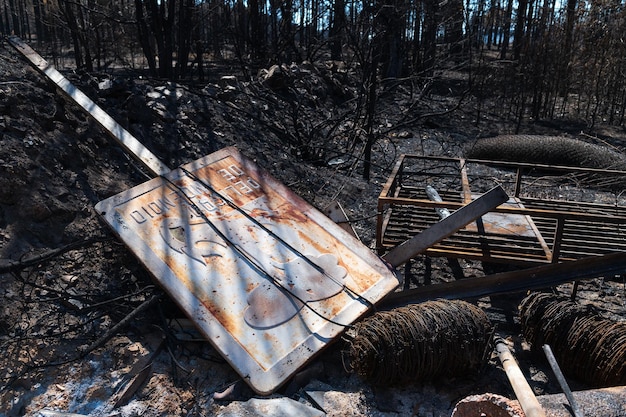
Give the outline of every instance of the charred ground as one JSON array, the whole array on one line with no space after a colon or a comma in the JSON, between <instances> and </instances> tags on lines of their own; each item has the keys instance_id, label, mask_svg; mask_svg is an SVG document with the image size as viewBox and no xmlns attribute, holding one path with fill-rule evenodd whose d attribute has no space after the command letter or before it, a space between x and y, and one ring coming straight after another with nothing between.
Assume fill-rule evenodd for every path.
<instances>
[{"instance_id":1,"label":"charred ground","mask_svg":"<svg viewBox=\"0 0 626 417\"><path fill-rule=\"evenodd\" d=\"M157 353L152 376L126 406L115 409L115 415L214 415L229 404L212 398L239 378L206 342L188 341L170 320L184 318L127 250L112 235L93 209L95 203L143 182L150 177L89 118L62 97L4 41L0 46L0 253L2 259L0 329L0 415L35 415L43 408L108 415L115 389L139 359L150 354L160 338L167 337L166 349ZM174 84L123 73L88 74L65 71L66 75L172 168L232 144L320 210L335 199L343 205L364 243L373 248L376 199L399 153L458 156L479 137L511 133L515 124L485 114L479 125L473 123L472 99L446 86L458 84L458 72L418 99L402 86L380 93L378 138L375 147L371 179L363 180L360 145L353 134L360 110L357 77L351 70L335 63L293 65L263 72L254 80L242 81L226 62L212 65L211 80L205 83ZM335 393L334 415L448 415L458 399L473 393L494 392L513 397L505 376L493 360L486 369L474 375L383 389L371 386L343 370L340 342L313 361L309 378ZM535 364L518 332L517 305L523 294L474 300L501 327L530 371L536 393L554 392L556 384ZM620 279L596 279L584 283L579 294L582 299L621 321L626 317L626 292ZM522 125L525 134L572 135L573 127L618 148L626 138L623 130L602 126L591 129L577 123L535 123ZM444 259L423 260L418 258L413 273L422 277L428 270L433 282L454 279L456 265ZM459 264L465 277L485 274L483 264L461 260ZM415 121L400 128L393 126L398 114L413 112ZM281 394L297 397L302 380L281 389ZM138 313L113 335L110 330L134 311ZM230 397L247 399L251 394L244 389ZM568 283L557 290L566 294L572 289ZM145 311L137 311L138 306L150 302Z\"/></svg>"}]
</instances>

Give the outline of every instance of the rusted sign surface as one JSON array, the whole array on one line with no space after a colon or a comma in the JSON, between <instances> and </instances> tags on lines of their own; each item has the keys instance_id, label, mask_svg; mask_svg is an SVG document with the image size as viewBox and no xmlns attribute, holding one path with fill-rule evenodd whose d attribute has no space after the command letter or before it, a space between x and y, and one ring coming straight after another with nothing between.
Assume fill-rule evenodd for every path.
<instances>
[{"instance_id":1,"label":"rusted sign surface","mask_svg":"<svg viewBox=\"0 0 626 417\"><path fill-rule=\"evenodd\" d=\"M396 276L379 258L357 240L239 153L235 148L226 148L101 202L96 207L113 229L233 367L257 393L272 393L316 353L398 284Z\"/></svg>"}]
</instances>

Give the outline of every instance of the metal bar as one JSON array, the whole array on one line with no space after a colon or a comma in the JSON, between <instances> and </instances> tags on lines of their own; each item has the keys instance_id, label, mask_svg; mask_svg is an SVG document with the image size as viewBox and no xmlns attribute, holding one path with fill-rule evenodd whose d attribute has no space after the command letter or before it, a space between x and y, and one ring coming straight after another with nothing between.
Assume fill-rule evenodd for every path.
<instances>
[{"instance_id":1,"label":"metal bar","mask_svg":"<svg viewBox=\"0 0 626 417\"><path fill-rule=\"evenodd\" d=\"M394 167L387 181L383 187L381 191L381 196L388 196L397 186L396 182L401 172L405 156L403 153L399 158Z\"/></svg>"},{"instance_id":2,"label":"metal bar","mask_svg":"<svg viewBox=\"0 0 626 417\"><path fill-rule=\"evenodd\" d=\"M533 230L541 246L545 253L547 260L551 261L553 256L552 252L542 235L537 226L530 215L526 215L527 220L529 224ZM516 195L514 199L518 205L522 208L526 208L519 198L517 197L518 193L516 188ZM519 175L519 170L518 173Z\"/></svg>"},{"instance_id":3,"label":"metal bar","mask_svg":"<svg viewBox=\"0 0 626 417\"><path fill-rule=\"evenodd\" d=\"M384 250L383 239L384 234L393 209L390 207L385 214L385 206L388 205L384 200L379 199L377 205L376 241L376 247L377 253L382 254ZM397 197L399 193L401 179L403 171L403 166L405 155L401 154L380 194L387 196L393 192L393 198Z\"/></svg>"},{"instance_id":4,"label":"metal bar","mask_svg":"<svg viewBox=\"0 0 626 417\"><path fill-rule=\"evenodd\" d=\"M376 247L378 254L382 253L383 247L382 241L385 231L385 226L390 215L390 211L385 214L385 206L387 205L384 200L379 199L377 205L376 241ZM401 154L386 182L381 191L381 196L388 196L391 192L391 190L397 188L398 175L401 171L404 158Z\"/></svg>"},{"instance_id":5,"label":"metal bar","mask_svg":"<svg viewBox=\"0 0 626 417\"><path fill-rule=\"evenodd\" d=\"M393 266L397 267L418 254L426 250L431 246L451 235L461 228L508 200L508 196L499 185L465 206L459 209L449 216L428 228L421 233L406 241L394 248L382 257Z\"/></svg>"},{"instance_id":6,"label":"metal bar","mask_svg":"<svg viewBox=\"0 0 626 417\"><path fill-rule=\"evenodd\" d=\"M440 247L438 246L433 248L429 248L424 254L431 257L460 258L471 260L476 260L484 262L493 262L506 263L512 265L517 265L522 267L537 266L549 263L544 254L538 255L525 253L515 252L511 249L507 251L494 251L492 245L492 252L490 257L486 257L478 246L465 250L454 248Z\"/></svg>"},{"instance_id":7,"label":"metal bar","mask_svg":"<svg viewBox=\"0 0 626 417\"><path fill-rule=\"evenodd\" d=\"M531 210L555 212L553 207L558 206L558 212L571 213L575 215L594 215L600 218L610 217L623 219L626 215L626 206L620 206L613 204L594 202L573 201L550 199L538 199L525 196L514 198L516 202L523 202L526 210ZM389 203L396 203L395 198L404 203L405 200L414 201L420 205L428 200L405 196L419 192L422 188L416 186L406 185L402 187L403 192L403 196L389 197L380 196L380 199ZM460 205L471 200L457 199L453 198L462 193L456 190L448 191L447 202L454 204ZM505 206L498 209L514 208L511 206Z\"/></svg>"},{"instance_id":8,"label":"metal bar","mask_svg":"<svg viewBox=\"0 0 626 417\"><path fill-rule=\"evenodd\" d=\"M517 167L516 173L516 177L514 195L515 198L519 197L521 191L522 173L522 169L521 167Z\"/></svg>"},{"instance_id":9,"label":"metal bar","mask_svg":"<svg viewBox=\"0 0 626 417\"><path fill-rule=\"evenodd\" d=\"M553 353L550 346L548 344L544 344L542 347L549 363L557 379L557 380L571 407L574 415L574 417L584 417L582 412L579 407L572 393Z\"/></svg>"},{"instance_id":10,"label":"metal bar","mask_svg":"<svg viewBox=\"0 0 626 417\"><path fill-rule=\"evenodd\" d=\"M553 245L552 252L552 256L551 263L557 263L559 259L560 254L564 228L565 223L565 219L560 216L557 219L557 224L555 229Z\"/></svg>"},{"instance_id":11,"label":"metal bar","mask_svg":"<svg viewBox=\"0 0 626 417\"><path fill-rule=\"evenodd\" d=\"M626 175L626 171L618 170L594 168L574 167L570 166L541 164L514 162L477 159L465 159L466 164L473 163L502 167L517 168L517 167L553 171L559 171L585 173L613 174L622 176ZM455 161L459 161L460 158L455 157L437 156L426 156L410 154L404 154L405 159L418 159L440 161L446 161L450 162Z\"/></svg>"},{"instance_id":12,"label":"metal bar","mask_svg":"<svg viewBox=\"0 0 626 417\"><path fill-rule=\"evenodd\" d=\"M170 168L163 163L131 134L119 124L101 108L68 80L29 46L16 36L11 36L8 41L13 47L31 62L34 67L40 71L59 88L85 112L93 117L98 123L114 139L129 153L146 167L153 175L158 176L166 174L170 172Z\"/></svg>"},{"instance_id":13,"label":"metal bar","mask_svg":"<svg viewBox=\"0 0 626 417\"><path fill-rule=\"evenodd\" d=\"M463 194L463 199L464 203L468 203L472 201L469 179L467 172L467 164L465 159L460 159L459 161L460 167L460 171L461 179Z\"/></svg>"},{"instance_id":14,"label":"metal bar","mask_svg":"<svg viewBox=\"0 0 626 417\"><path fill-rule=\"evenodd\" d=\"M556 219L560 217L588 222L593 222L615 224L622 224L626 223L625 217L612 215L610 216L606 215L592 214L581 212L575 212L560 210L538 209L526 207L524 208L501 205L490 211L500 213L517 214ZM452 209L459 209L465 205L461 202L447 201L439 202L401 197L394 198L388 197L379 197L379 205L389 205L393 204L409 206L426 207L430 208L439 207L446 207ZM561 204L558 200L553 202L557 204Z\"/></svg>"},{"instance_id":15,"label":"metal bar","mask_svg":"<svg viewBox=\"0 0 626 417\"><path fill-rule=\"evenodd\" d=\"M541 208L545 206L550 207L556 203L560 206L568 209L569 210L576 210L584 212L591 210L595 210L604 215L608 212L615 216L621 216L626 213L626 207L613 204L609 204L596 202L553 200L548 200L526 197L524 197L524 200L527 205L531 205L536 208Z\"/></svg>"},{"instance_id":16,"label":"metal bar","mask_svg":"<svg viewBox=\"0 0 626 417\"><path fill-rule=\"evenodd\" d=\"M513 356L507 346L502 339L498 338L496 341L496 351L517 398L524 412L527 417L545 417L545 413L537 399Z\"/></svg>"},{"instance_id":17,"label":"metal bar","mask_svg":"<svg viewBox=\"0 0 626 417\"><path fill-rule=\"evenodd\" d=\"M575 281L580 279L621 274L626 271L626 256L620 252L611 254L555 264L543 265L519 271L514 271L490 275L482 277L431 285L409 290L389 294L379 303L378 307L394 307L411 303L415 303L438 298L453 299L479 298L488 295L508 293L546 288L566 282Z\"/></svg>"},{"instance_id":18,"label":"metal bar","mask_svg":"<svg viewBox=\"0 0 626 417\"><path fill-rule=\"evenodd\" d=\"M386 231L389 224L391 217L393 208L390 208L386 213L383 211L379 211L377 216L376 243L376 249L378 254L381 255L384 253L386 248L383 241L383 237L386 235Z\"/></svg>"}]
</instances>

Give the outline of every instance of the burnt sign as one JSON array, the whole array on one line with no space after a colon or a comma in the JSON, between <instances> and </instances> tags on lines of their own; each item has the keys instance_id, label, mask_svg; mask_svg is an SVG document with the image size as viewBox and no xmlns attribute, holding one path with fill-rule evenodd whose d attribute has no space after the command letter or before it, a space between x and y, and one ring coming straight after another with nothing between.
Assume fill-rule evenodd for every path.
<instances>
[{"instance_id":1,"label":"burnt sign","mask_svg":"<svg viewBox=\"0 0 626 417\"><path fill-rule=\"evenodd\" d=\"M313 356L378 301L398 285L397 277L379 258L352 236L233 148L226 148L96 204L96 209L154 277L194 322L202 333L258 394L272 393Z\"/></svg>"}]
</instances>

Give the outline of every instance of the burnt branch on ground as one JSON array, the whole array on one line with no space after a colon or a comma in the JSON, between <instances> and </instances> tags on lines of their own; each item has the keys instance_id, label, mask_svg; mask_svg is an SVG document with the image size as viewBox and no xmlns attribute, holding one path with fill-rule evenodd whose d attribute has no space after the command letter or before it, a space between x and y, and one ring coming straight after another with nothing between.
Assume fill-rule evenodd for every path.
<instances>
[{"instance_id":1,"label":"burnt branch on ground","mask_svg":"<svg viewBox=\"0 0 626 417\"><path fill-rule=\"evenodd\" d=\"M147 318L138 316L161 297L162 292L153 285L140 267L125 267L135 263L126 252L125 248L108 239L93 238L67 245L59 249L28 257L20 263L11 263L11 274L6 274L3 289L4 308L0 315L0 324L2 331L0 346L11 366L0 378L0 392L8 389L25 378L33 378L46 367L57 366L80 359L101 346L118 331L128 324L138 325Z\"/></svg>"}]
</instances>

